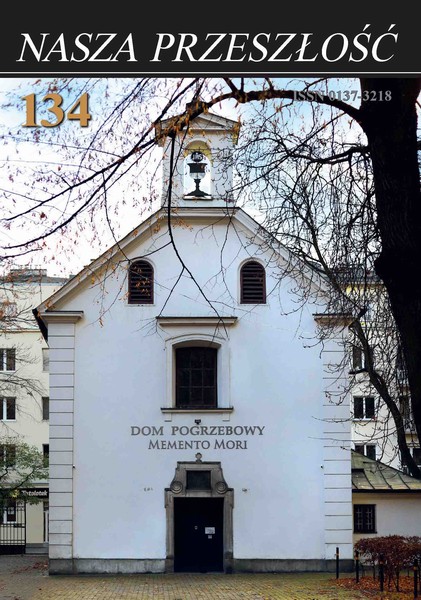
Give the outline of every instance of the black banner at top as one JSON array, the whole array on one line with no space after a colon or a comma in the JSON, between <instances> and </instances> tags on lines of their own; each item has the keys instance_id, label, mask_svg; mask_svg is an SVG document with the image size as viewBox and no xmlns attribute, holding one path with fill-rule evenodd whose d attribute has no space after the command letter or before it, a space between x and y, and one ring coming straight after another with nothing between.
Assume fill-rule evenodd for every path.
<instances>
[{"instance_id":1,"label":"black banner at top","mask_svg":"<svg viewBox=\"0 0 421 600\"><path fill-rule=\"evenodd\" d=\"M41 76L86 75L123 76L153 75L220 76L225 74L257 76L314 75L354 76L358 75L413 76L421 73L421 58L419 26L409 3L402 0L399 8L401 15L392 14L379 3L355 2L347 6L327 1L307 9L302 3L289 6L283 16L283 6L261 2L246 9L243 5L237 5L234 18L218 12L217 6L202 3L181 5L176 15L165 15L165 6L150 7L147 18L130 13L135 9L118 2L119 13L90 19L72 15L53 20L50 26L40 15L11 18L0 39L0 76L23 76L34 74Z\"/></svg>"}]
</instances>

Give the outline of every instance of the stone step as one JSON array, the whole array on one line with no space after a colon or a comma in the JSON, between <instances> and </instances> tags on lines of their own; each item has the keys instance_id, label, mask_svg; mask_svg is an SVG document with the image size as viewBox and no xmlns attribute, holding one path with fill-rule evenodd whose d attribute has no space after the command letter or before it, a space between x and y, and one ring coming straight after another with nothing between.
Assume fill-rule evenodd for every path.
<instances>
[{"instance_id":1,"label":"stone step","mask_svg":"<svg viewBox=\"0 0 421 600\"><path fill-rule=\"evenodd\" d=\"M27 544L26 547L26 554L48 555L48 544Z\"/></svg>"}]
</instances>

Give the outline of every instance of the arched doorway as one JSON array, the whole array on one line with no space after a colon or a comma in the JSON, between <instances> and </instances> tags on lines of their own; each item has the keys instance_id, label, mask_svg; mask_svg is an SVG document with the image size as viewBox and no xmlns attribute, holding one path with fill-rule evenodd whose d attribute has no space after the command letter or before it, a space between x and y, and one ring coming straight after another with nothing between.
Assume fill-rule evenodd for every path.
<instances>
[{"instance_id":1,"label":"arched doorway","mask_svg":"<svg viewBox=\"0 0 421 600\"><path fill-rule=\"evenodd\" d=\"M232 518L233 502L233 489L228 487L223 475L220 462L202 462L200 453L195 462L178 462L170 487L165 490L166 517L167 523L167 545L166 572L213 572L218 571L231 572L233 559L233 522Z\"/></svg>"}]
</instances>

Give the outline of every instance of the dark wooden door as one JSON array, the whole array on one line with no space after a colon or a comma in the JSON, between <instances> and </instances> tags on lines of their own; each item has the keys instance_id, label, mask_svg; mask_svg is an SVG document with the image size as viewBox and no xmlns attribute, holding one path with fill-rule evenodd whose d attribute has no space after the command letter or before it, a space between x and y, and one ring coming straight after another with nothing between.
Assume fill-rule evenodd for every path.
<instances>
[{"instance_id":1,"label":"dark wooden door","mask_svg":"<svg viewBox=\"0 0 421 600\"><path fill-rule=\"evenodd\" d=\"M174 570L181 572L208 572L223 571L223 498L174 498Z\"/></svg>"}]
</instances>

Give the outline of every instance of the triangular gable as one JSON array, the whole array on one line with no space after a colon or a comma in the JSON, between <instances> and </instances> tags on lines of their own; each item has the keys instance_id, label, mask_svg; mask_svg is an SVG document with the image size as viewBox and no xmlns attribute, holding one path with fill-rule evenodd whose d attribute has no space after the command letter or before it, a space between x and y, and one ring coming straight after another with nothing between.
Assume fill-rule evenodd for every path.
<instances>
[{"instance_id":1,"label":"triangular gable","mask_svg":"<svg viewBox=\"0 0 421 600\"><path fill-rule=\"evenodd\" d=\"M161 207L136 227L121 240L109 248L72 278L45 301L34 309L36 313L41 313L49 310L80 287L84 285L100 272L105 266L120 255L123 256L128 246L140 241L146 236L152 235L157 221L160 217L166 218L167 211L165 207ZM319 290L323 290L325 286L322 279L316 272L296 258L263 228L260 224L241 208L236 207L223 209L216 207L203 208L197 207L177 208L176 214L173 218L179 217L184 219L191 218L220 220L221 216L231 220L236 220L251 237L261 242L267 243L268 237L271 237L271 252L276 251L285 264L292 264L293 260L299 267L300 274Z\"/></svg>"},{"instance_id":2,"label":"triangular gable","mask_svg":"<svg viewBox=\"0 0 421 600\"><path fill-rule=\"evenodd\" d=\"M189 126L190 131L193 132L198 130L212 132L233 132L235 137L235 141L237 141L239 132L239 122L216 114L211 112L204 112L190 121ZM167 139L161 136L162 132L178 119L181 115L177 115L157 122L155 128L158 144L163 145Z\"/></svg>"}]
</instances>

